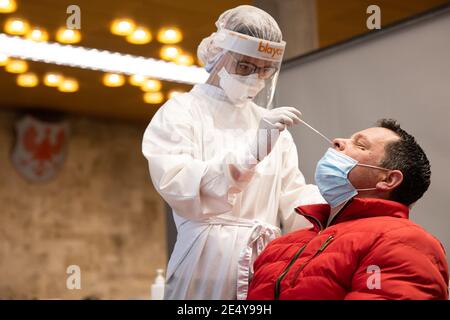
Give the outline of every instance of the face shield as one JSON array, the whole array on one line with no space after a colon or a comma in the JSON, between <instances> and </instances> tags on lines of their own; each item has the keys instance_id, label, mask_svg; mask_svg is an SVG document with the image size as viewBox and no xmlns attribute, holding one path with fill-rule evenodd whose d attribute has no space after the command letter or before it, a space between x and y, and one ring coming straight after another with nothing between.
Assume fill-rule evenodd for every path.
<instances>
[{"instance_id":1,"label":"face shield","mask_svg":"<svg viewBox=\"0 0 450 320\"><path fill-rule=\"evenodd\" d=\"M251 101L264 108L270 108L274 95L286 43L283 41L279 43L265 40L228 30L222 29L215 36L215 44L223 50L214 64L214 68L211 71L211 77L217 76L219 80L219 84L225 92L231 102L237 105L241 105Z\"/></svg>"}]
</instances>

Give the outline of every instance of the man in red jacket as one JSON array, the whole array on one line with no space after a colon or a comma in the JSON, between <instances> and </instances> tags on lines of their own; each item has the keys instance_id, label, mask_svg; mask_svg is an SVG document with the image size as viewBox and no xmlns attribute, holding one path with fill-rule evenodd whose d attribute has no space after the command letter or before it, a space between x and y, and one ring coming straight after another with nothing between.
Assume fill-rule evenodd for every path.
<instances>
[{"instance_id":1,"label":"man in red jacket","mask_svg":"<svg viewBox=\"0 0 450 320\"><path fill-rule=\"evenodd\" d=\"M330 148L319 162L316 169L316 182L323 196L328 203L298 207L297 212L306 217L314 227L289 233L271 242L254 263L254 275L249 288L248 299L448 299L448 267L444 249L439 241L418 225L408 219L409 207L422 197L430 183L430 164L424 152L411 135L406 132L393 120L383 119L374 127L356 133L349 139L334 139L334 148Z\"/></svg>"}]
</instances>

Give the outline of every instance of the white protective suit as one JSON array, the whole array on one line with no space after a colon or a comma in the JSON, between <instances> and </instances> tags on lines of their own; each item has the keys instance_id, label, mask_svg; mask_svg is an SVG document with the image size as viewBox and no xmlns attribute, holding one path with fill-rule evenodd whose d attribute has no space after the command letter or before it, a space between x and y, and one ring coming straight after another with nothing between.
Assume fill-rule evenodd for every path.
<instances>
[{"instance_id":1,"label":"white protective suit","mask_svg":"<svg viewBox=\"0 0 450 320\"><path fill-rule=\"evenodd\" d=\"M300 204L324 202L316 186L305 184L304 177L298 168L297 149L288 130L283 130L272 151L258 164L249 149L249 137L254 137L261 117L269 111L251 102L239 107L232 105L219 87L206 84L198 84L189 92L176 96L160 108L145 131L143 142L143 153L148 160L152 181L156 189L171 207L178 232L177 241L169 262L166 277L165 299L245 299L254 260L268 242L280 234L279 225L286 231L309 226L307 221L295 213L294 208Z\"/></svg>"}]
</instances>

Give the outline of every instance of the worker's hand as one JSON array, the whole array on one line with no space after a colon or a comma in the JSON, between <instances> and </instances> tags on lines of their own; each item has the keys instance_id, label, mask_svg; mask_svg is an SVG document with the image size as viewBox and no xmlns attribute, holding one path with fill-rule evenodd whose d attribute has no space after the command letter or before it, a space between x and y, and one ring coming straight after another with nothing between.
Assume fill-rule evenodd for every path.
<instances>
[{"instance_id":1,"label":"worker's hand","mask_svg":"<svg viewBox=\"0 0 450 320\"><path fill-rule=\"evenodd\" d=\"M300 111L293 107L280 107L271 110L260 120L259 129L266 130L274 129L278 129L279 131L283 131L287 127L292 126L301 122L300 118L302 115Z\"/></svg>"},{"instance_id":2,"label":"worker's hand","mask_svg":"<svg viewBox=\"0 0 450 320\"><path fill-rule=\"evenodd\" d=\"M296 108L290 107L280 107L271 110L261 118L259 125L257 136L254 142L252 149L253 154L258 161L262 161L273 149L281 131L288 127L292 126L301 122L300 118L302 114Z\"/></svg>"}]
</instances>

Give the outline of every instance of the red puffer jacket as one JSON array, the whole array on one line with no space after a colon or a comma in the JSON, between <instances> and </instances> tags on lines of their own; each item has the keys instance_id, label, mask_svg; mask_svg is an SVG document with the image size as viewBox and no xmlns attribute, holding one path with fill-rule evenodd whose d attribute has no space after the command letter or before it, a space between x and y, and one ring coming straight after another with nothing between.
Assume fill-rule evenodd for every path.
<instances>
[{"instance_id":1,"label":"red puffer jacket","mask_svg":"<svg viewBox=\"0 0 450 320\"><path fill-rule=\"evenodd\" d=\"M330 212L330 207L325 204L303 206L295 209L313 224L313 228L308 230L299 230L285 235L271 242L254 263L254 275L249 288L248 299L448 299L448 267L444 250L440 242L419 226L408 219L408 208L400 203L384 200L354 198L342 209L329 226L325 228Z\"/></svg>"}]
</instances>

